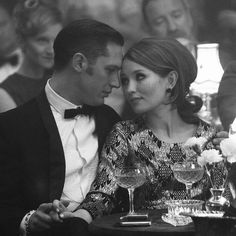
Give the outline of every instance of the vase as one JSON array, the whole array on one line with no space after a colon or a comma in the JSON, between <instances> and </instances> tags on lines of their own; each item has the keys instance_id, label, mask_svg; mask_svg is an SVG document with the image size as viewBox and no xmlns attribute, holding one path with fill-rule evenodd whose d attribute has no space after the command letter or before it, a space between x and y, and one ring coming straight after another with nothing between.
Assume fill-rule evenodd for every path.
<instances>
[{"instance_id":1,"label":"vase","mask_svg":"<svg viewBox=\"0 0 236 236\"><path fill-rule=\"evenodd\" d=\"M226 189L222 188L211 188L210 191L211 191L211 195L210 199L206 201L205 207L207 211L224 211L230 204L228 200L224 197L223 196L224 190Z\"/></svg>"}]
</instances>

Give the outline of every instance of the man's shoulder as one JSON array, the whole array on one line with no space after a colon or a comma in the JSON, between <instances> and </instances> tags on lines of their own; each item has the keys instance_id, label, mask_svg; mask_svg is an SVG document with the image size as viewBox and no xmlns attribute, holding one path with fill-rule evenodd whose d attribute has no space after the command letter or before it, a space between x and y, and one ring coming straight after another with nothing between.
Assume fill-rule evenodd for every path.
<instances>
[{"instance_id":1,"label":"man's shoulder","mask_svg":"<svg viewBox=\"0 0 236 236\"><path fill-rule=\"evenodd\" d=\"M112 119L110 118L114 119L121 120L121 119L117 112L111 107L105 104L102 105L97 107L96 108L96 113L99 115L104 117L104 119Z\"/></svg>"}]
</instances>

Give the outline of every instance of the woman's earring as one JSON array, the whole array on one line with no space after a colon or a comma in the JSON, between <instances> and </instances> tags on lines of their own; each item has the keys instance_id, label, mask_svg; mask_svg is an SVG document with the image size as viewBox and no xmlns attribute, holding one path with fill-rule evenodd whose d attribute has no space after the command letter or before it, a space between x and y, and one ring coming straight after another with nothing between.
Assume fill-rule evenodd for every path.
<instances>
[{"instance_id":1,"label":"woman's earring","mask_svg":"<svg viewBox=\"0 0 236 236\"><path fill-rule=\"evenodd\" d=\"M173 91L171 90L173 89L170 88L166 89L167 94L168 93L171 93Z\"/></svg>"}]
</instances>

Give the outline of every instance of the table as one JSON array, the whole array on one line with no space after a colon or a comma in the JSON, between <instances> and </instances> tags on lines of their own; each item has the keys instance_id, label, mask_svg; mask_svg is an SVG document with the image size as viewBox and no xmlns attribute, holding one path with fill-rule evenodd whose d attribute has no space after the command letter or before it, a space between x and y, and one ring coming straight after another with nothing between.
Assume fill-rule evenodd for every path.
<instances>
[{"instance_id":1,"label":"table","mask_svg":"<svg viewBox=\"0 0 236 236\"><path fill-rule=\"evenodd\" d=\"M160 236L158 235L165 236L194 236L195 232L193 222L185 226L178 226L176 227L164 222L161 218L161 215L167 211L160 210L153 210L149 212L149 216L152 222L152 225L147 227L120 227L118 224L120 216L125 215L124 213L116 214L105 216L99 219L94 220L90 225L89 228L90 231L93 236L141 236L139 235L146 236Z\"/></svg>"}]
</instances>

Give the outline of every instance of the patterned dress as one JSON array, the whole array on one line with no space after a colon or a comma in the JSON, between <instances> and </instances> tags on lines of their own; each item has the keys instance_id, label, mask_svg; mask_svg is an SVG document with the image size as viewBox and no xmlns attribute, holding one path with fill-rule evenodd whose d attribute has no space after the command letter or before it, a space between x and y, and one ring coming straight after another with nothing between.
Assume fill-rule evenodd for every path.
<instances>
[{"instance_id":1,"label":"patterned dress","mask_svg":"<svg viewBox=\"0 0 236 236\"><path fill-rule=\"evenodd\" d=\"M138 118L134 120L123 121L116 124L107 139L102 152L102 157L99 164L97 177L90 191L83 202L80 207L89 211L93 218L101 215L108 214L112 212L123 211L127 211L128 207L128 199L127 190L118 186L115 177L115 169L122 167L127 158L131 157L130 153L134 153L137 158L146 164L147 182L135 190L134 195L135 209L141 209L166 208L165 201L169 199L182 199L186 198L186 190L185 185L179 182L175 179L171 168L175 162L186 160L186 149L182 148L184 143L168 143L158 139L154 133L146 126L142 118ZM206 200L209 196L209 181L205 173L201 181L194 184L191 193L191 197L193 198ZM216 132L215 128L200 120L194 136L197 137L205 137L208 141L206 148L214 147L211 141Z\"/></svg>"}]
</instances>

